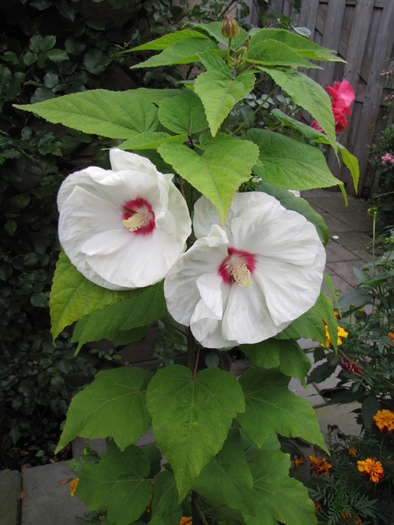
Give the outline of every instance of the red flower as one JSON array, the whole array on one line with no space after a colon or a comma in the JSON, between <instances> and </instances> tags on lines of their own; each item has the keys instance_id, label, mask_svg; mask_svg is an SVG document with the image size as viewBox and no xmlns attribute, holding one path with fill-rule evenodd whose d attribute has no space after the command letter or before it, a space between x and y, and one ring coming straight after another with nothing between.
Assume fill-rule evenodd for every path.
<instances>
[{"instance_id":1,"label":"red flower","mask_svg":"<svg viewBox=\"0 0 394 525\"><path fill-rule=\"evenodd\" d=\"M363 375L363 372L361 368L353 362L348 359L341 351L338 352L339 356L339 363L343 371L344 371L350 375Z\"/></svg>"},{"instance_id":2,"label":"red flower","mask_svg":"<svg viewBox=\"0 0 394 525\"><path fill-rule=\"evenodd\" d=\"M346 115L351 115L350 107L354 101L355 97L354 91L347 80L343 80L341 83L335 82L334 87L328 86L327 85L326 90L331 97L332 108L335 121L335 130L337 134L344 130L347 125ZM322 128L319 125L315 119L310 126L318 131L323 132Z\"/></svg>"}]
</instances>

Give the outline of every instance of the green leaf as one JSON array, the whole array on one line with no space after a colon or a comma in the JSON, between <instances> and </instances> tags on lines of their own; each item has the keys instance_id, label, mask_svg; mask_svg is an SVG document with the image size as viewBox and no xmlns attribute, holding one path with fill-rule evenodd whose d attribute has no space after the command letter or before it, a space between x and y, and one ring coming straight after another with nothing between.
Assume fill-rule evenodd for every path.
<instances>
[{"instance_id":1,"label":"green leaf","mask_svg":"<svg viewBox=\"0 0 394 525\"><path fill-rule=\"evenodd\" d=\"M315 211L305 199L296 197L287 190L262 181L260 181L256 188L256 190L264 192L276 198L286 209L295 211L302 215L315 226L320 238L321 242L325 245L329 242L330 238L329 230L325 223L324 218Z\"/></svg>"},{"instance_id":2,"label":"green leaf","mask_svg":"<svg viewBox=\"0 0 394 525\"><path fill-rule=\"evenodd\" d=\"M358 184L360 172L359 171L359 166L358 159L353 155L342 145L338 143L339 150L341 154L343 162L349 170L351 174L355 191L357 194L358 188Z\"/></svg>"},{"instance_id":3,"label":"green leaf","mask_svg":"<svg viewBox=\"0 0 394 525\"><path fill-rule=\"evenodd\" d=\"M268 68L259 66L258 69L268 74L292 99L296 104L309 112L314 119L316 119L320 126L326 134L329 141L335 152L337 152L338 147L336 142L335 125L331 102L328 94L322 87L313 80L304 74L292 69L280 69Z\"/></svg>"},{"instance_id":4,"label":"green leaf","mask_svg":"<svg viewBox=\"0 0 394 525\"><path fill-rule=\"evenodd\" d=\"M253 483L251 474L242 446L241 438L238 429L230 429L228 437L219 453L206 465L193 485L193 490L206 498L210 505L217 506L225 505L233 509L237 509L252 514L254 513Z\"/></svg>"},{"instance_id":5,"label":"green leaf","mask_svg":"<svg viewBox=\"0 0 394 525\"><path fill-rule=\"evenodd\" d=\"M163 100L159 109L159 119L162 125L171 131L178 134L185 134L189 135L201 132L208 127L208 123L205 117L204 108L200 99L191 89L184 89L177 95L170 99Z\"/></svg>"},{"instance_id":6,"label":"green leaf","mask_svg":"<svg viewBox=\"0 0 394 525\"><path fill-rule=\"evenodd\" d=\"M94 381L73 397L68 411L65 425L57 448L56 453L66 446L73 439L78 436L93 439L112 437L122 451L136 441L146 433L150 426L151 422L149 413L146 407L145 399L147 385L153 374L148 370L136 367L123 367L119 368L101 371L96 374Z\"/></svg>"},{"instance_id":7,"label":"green leaf","mask_svg":"<svg viewBox=\"0 0 394 525\"><path fill-rule=\"evenodd\" d=\"M195 82L195 90L201 99L204 106L207 118L212 135L215 136L220 126L228 115L235 104L244 98L249 92L253 90L255 79L254 73L250 71L245 72L234 78L232 77L228 67L219 55L212 53L200 53L199 58L207 71L199 75Z\"/></svg>"},{"instance_id":8,"label":"green leaf","mask_svg":"<svg viewBox=\"0 0 394 525\"><path fill-rule=\"evenodd\" d=\"M128 525L136 520L143 514L150 503L152 492L152 484L143 477L148 476L150 468L149 462L142 451L137 447L132 445L122 452L116 447L115 443L109 442L108 452L101 455L100 463L89 462L86 466L80 476L76 494L87 506L89 510L107 510L108 523L116 523L116 525Z\"/></svg>"},{"instance_id":9,"label":"green leaf","mask_svg":"<svg viewBox=\"0 0 394 525\"><path fill-rule=\"evenodd\" d=\"M212 22L207 24L198 24L194 25L194 29L200 30L214 38L218 42L227 48L230 40L222 35L222 22ZM231 40L231 49L237 49L243 45L246 41L248 37L248 33L243 29L239 28L240 32L239 35Z\"/></svg>"},{"instance_id":10,"label":"green leaf","mask_svg":"<svg viewBox=\"0 0 394 525\"><path fill-rule=\"evenodd\" d=\"M194 379L191 370L179 365L174 365L158 371L150 383L147 394L147 405L152 417L153 431L158 444L173 468L179 495L179 502L184 499L197 477L208 462L221 449L236 414L244 410L244 401L241 389L237 381L230 373L214 368L199 371Z\"/></svg>"},{"instance_id":11,"label":"green leaf","mask_svg":"<svg viewBox=\"0 0 394 525\"><path fill-rule=\"evenodd\" d=\"M177 524L180 522L182 515L182 510L178 503L178 492L177 492L175 479L173 473L166 471L162 471L155 477L154 484L154 492L151 509L152 517L150 521L150 525L172 525Z\"/></svg>"},{"instance_id":12,"label":"green leaf","mask_svg":"<svg viewBox=\"0 0 394 525\"><path fill-rule=\"evenodd\" d=\"M18 109L33 112L48 121L56 124L60 123L71 128L88 133L116 139L127 139L144 132L155 131L158 125L157 110L156 104L164 98L174 96L177 92L173 90L152 90L141 88L122 92L113 92L101 89L67 95L30 105L14 105Z\"/></svg>"},{"instance_id":13,"label":"green leaf","mask_svg":"<svg viewBox=\"0 0 394 525\"><path fill-rule=\"evenodd\" d=\"M61 251L55 272L50 297L51 332L54 340L64 328L70 325L95 311L103 309L120 301L134 297L135 291L114 291L103 288L96 285L84 277L71 263L63 251Z\"/></svg>"},{"instance_id":14,"label":"green leaf","mask_svg":"<svg viewBox=\"0 0 394 525\"><path fill-rule=\"evenodd\" d=\"M110 338L110 334L116 335L116 331L128 331L132 329L145 327L152 324L159 319L167 314L167 309L163 289L163 281L154 285L144 288L132 290L132 295L124 296L123 300L119 301L100 310L96 310L78 321L73 332L72 342L79 342L79 346L87 342L93 341L97 341L104 338Z\"/></svg>"},{"instance_id":15,"label":"green leaf","mask_svg":"<svg viewBox=\"0 0 394 525\"><path fill-rule=\"evenodd\" d=\"M254 33L250 41L250 49L253 49L257 45L267 40L275 41L284 44L296 52L300 56L308 59L335 62L346 62L338 56L335 56L336 51L322 47L303 37L286 30L280 29L265 28L255 32Z\"/></svg>"},{"instance_id":16,"label":"green leaf","mask_svg":"<svg viewBox=\"0 0 394 525\"><path fill-rule=\"evenodd\" d=\"M258 368L252 368L245 371L239 379L245 395L246 412L237 416L238 421L247 435L260 447L261 447L270 434L274 432L286 437L293 438L297 437L318 445L326 451L326 446L314 411L310 402L297 396L288 390L289 378L283 375L277 370L265 370Z\"/></svg>"},{"instance_id":17,"label":"green leaf","mask_svg":"<svg viewBox=\"0 0 394 525\"><path fill-rule=\"evenodd\" d=\"M131 49L128 52L144 51L149 50L160 51L172 46L176 43L185 40L193 39L197 39L208 40L206 36L197 31L185 29L185 30L167 34L157 39Z\"/></svg>"},{"instance_id":18,"label":"green leaf","mask_svg":"<svg viewBox=\"0 0 394 525\"><path fill-rule=\"evenodd\" d=\"M258 156L258 148L252 142L238 140L223 134L219 134L214 139L206 141L205 150L202 156L185 146L176 144L163 144L158 151L165 161L173 166L176 171L199 191L207 197L218 210L222 223L224 223L227 216L234 193L242 183L249 179L250 171Z\"/></svg>"},{"instance_id":19,"label":"green leaf","mask_svg":"<svg viewBox=\"0 0 394 525\"><path fill-rule=\"evenodd\" d=\"M256 64L260 64L266 66L300 67L308 69L322 69L322 68L305 60L296 52L286 45L276 40L261 40L257 42L252 39L250 45L250 50L248 54L246 62Z\"/></svg>"},{"instance_id":20,"label":"green leaf","mask_svg":"<svg viewBox=\"0 0 394 525\"><path fill-rule=\"evenodd\" d=\"M326 334L323 321L328 325L331 336L336 346L337 336L337 323L333 311L333 304L327 295L323 292L321 292L318 299L313 307L304 314L294 321L284 330L275 337L278 339L289 339L310 338L325 345L326 341Z\"/></svg>"},{"instance_id":21,"label":"green leaf","mask_svg":"<svg viewBox=\"0 0 394 525\"><path fill-rule=\"evenodd\" d=\"M252 515L243 514L247 525L275 525L279 522L294 525L317 525L314 503L309 497L306 487L300 482L288 476L290 465L289 455L279 451L257 450L253 456L250 466L254 482L254 487L256 514Z\"/></svg>"},{"instance_id":22,"label":"green leaf","mask_svg":"<svg viewBox=\"0 0 394 525\"><path fill-rule=\"evenodd\" d=\"M311 362L298 343L294 340L280 340L272 338L253 345L242 345L241 347L247 356L255 365L266 369L273 368L279 368L284 375L298 378L301 382L305 389L306 387L305 377L311 367Z\"/></svg>"},{"instance_id":23,"label":"green leaf","mask_svg":"<svg viewBox=\"0 0 394 525\"><path fill-rule=\"evenodd\" d=\"M151 57L145 61L131 67L131 69L155 67L182 64L189 64L199 60L199 53L209 50L215 50L220 53L217 49L217 44L200 33L196 33L200 36L179 40L167 47L159 54Z\"/></svg>"},{"instance_id":24,"label":"green leaf","mask_svg":"<svg viewBox=\"0 0 394 525\"><path fill-rule=\"evenodd\" d=\"M287 189L298 190L304 190L334 186L342 183L332 175L327 165L324 155L319 149L297 141L281 134L259 129L252 129L247 132L247 138L256 144L260 150L259 160L253 168L254 173L262 178L264 182Z\"/></svg>"},{"instance_id":25,"label":"green leaf","mask_svg":"<svg viewBox=\"0 0 394 525\"><path fill-rule=\"evenodd\" d=\"M182 143L186 142L187 138L186 134L174 136L170 136L168 133L162 132L149 132L136 135L118 146L121 150L149 150L151 149L156 150L161 144L170 143Z\"/></svg>"},{"instance_id":26,"label":"green leaf","mask_svg":"<svg viewBox=\"0 0 394 525\"><path fill-rule=\"evenodd\" d=\"M297 132L303 135L308 139L317 143L330 144L330 142L326 136L322 133L309 126L286 115L278 109L273 109L272 114L284 125L290 127ZM358 161L344 146L339 143L337 143L338 148L341 153L342 159L344 163L350 171L351 173L355 190L357 193L357 189L359 177L359 166Z\"/></svg>"},{"instance_id":27,"label":"green leaf","mask_svg":"<svg viewBox=\"0 0 394 525\"><path fill-rule=\"evenodd\" d=\"M61 49L54 48L54 49L49 50L46 54L49 60L55 63L63 62L64 61L69 59L69 57L66 51Z\"/></svg>"}]
</instances>

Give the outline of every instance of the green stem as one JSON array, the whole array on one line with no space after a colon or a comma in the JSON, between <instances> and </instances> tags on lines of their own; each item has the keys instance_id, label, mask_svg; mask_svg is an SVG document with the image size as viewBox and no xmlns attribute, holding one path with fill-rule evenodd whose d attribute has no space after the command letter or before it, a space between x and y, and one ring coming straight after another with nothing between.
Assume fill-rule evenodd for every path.
<instances>
[{"instance_id":1,"label":"green stem","mask_svg":"<svg viewBox=\"0 0 394 525\"><path fill-rule=\"evenodd\" d=\"M274 92L276 88L276 85L271 91L264 99L254 112L231 134L235 135L243 128L248 121L254 117L265 103L272 95Z\"/></svg>"},{"instance_id":2,"label":"green stem","mask_svg":"<svg viewBox=\"0 0 394 525\"><path fill-rule=\"evenodd\" d=\"M378 212L374 211L373 216L373 229L372 248L373 265L374 271L374 276L376 276L376 272L375 255L375 245L376 227L376 217L377 213Z\"/></svg>"},{"instance_id":3,"label":"green stem","mask_svg":"<svg viewBox=\"0 0 394 525\"><path fill-rule=\"evenodd\" d=\"M229 40L227 52L227 66L230 67L229 65L230 63L230 55L231 41L231 37L229 37Z\"/></svg>"},{"instance_id":4,"label":"green stem","mask_svg":"<svg viewBox=\"0 0 394 525\"><path fill-rule=\"evenodd\" d=\"M187 366L194 374L195 362L196 341L195 339L190 329L189 329L187 333Z\"/></svg>"},{"instance_id":5,"label":"green stem","mask_svg":"<svg viewBox=\"0 0 394 525\"><path fill-rule=\"evenodd\" d=\"M193 525L198 525L199 521L199 509L197 499L198 499L198 495L197 493L193 491L192 494L192 499L191 503L192 511L192 521Z\"/></svg>"}]
</instances>

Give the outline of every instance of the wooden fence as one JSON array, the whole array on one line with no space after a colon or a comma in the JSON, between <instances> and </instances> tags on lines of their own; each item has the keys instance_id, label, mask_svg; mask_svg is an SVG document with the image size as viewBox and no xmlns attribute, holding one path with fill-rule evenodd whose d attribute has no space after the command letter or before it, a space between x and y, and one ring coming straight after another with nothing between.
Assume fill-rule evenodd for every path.
<instances>
[{"instance_id":1,"label":"wooden fence","mask_svg":"<svg viewBox=\"0 0 394 525\"><path fill-rule=\"evenodd\" d=\"M394 32L394 0L302 0L302 6L300 11L293 8L288 0L274 0L274 12L277 17L283 14L289 17L299 26L308 28L311 32L310 39L322 46L336 50L347 63L323 63L324 71L308 70L306 73L324 87L346 78L354 88L356 97L348 127L338 137L338 141L358 158L360 166L360 181L357 195L368 196L375 176L368 172L369 147L373 141L375 133L384 129L387 124L392 122L392 118L383 118L387 113L383 97L389 93L387 79L380 74L383 69L387 70L393 58ZM348 193L355 194L350 174L346 167L339 167L332 151L327 161L333 173L345 183Z\"/></svg>"}]
</instances>

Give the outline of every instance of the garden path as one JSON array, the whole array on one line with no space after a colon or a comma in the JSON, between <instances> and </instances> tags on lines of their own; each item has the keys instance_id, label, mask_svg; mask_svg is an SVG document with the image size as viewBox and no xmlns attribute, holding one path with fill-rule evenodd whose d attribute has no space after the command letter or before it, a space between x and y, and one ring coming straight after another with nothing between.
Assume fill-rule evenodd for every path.
<instances>
[{"instance_id":1,"label":"garden path","mask_svg":"<svg viewBox=\"0 0 394 525\"><path fill-rule=\"evenodd\" d=\"M70 497L69 483L74 476L64 461L23 470L21 474L17 471L0 471L0 525L76 525L75 516L82 516L85 509L84 504L75 497ZM346 208L341 193L324 190L313 190L302 193L302 197L306 198L315 210L323 216L330 231L331 238L327 246L327 269L333 280L335 287L343 293L351 290L359 283L353 273L353 267L360 267L373 259L370 253L372 228L372 220L367 214L368 202L349 196L349 203ZM292 380L289 387L294 392L310 401L316 412L323 434L327 431L327 424L337 424L343 432L351 434L360 432L351 413L355 406L332 405L328 406L320 395L320 389L335 385L329 379L324 384L310 385L308 393L297 380ZM74 449L76 454L81 453L82 446L80 442L75 442ZM312 341L302 340L301 345L307 349L313 346ZM99 441L98 447L102 446Z\"/></svg>"}]
</instances>

